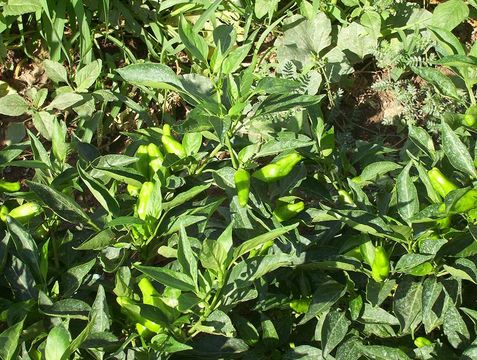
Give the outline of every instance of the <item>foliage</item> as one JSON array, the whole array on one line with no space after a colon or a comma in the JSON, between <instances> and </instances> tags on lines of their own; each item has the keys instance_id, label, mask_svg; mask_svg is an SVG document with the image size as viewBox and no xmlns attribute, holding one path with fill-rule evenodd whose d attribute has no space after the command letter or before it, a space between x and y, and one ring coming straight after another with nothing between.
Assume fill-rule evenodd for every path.
<instances>
[{"instance_id":1,"label":"foliage","mask_svg":"<svg viewBox=\"0 0 477 360\"><path fill-rule=\"evenodd\" d=\"M179 358L310 359L475 359L477 311L477 252L476 125L477 45L467 43L462 33L477 13L476 1L450 0L434 5L385 0L297 1L118 1L0 0L0 74L0 120L4 125L5 144L0 150L0 359L158 359ZM395 117L373 126L355 106L355 94L368 91L388 94L402 108ZM393 142L380 134L394 124ZM360 84L370 71L372 80L364 90ZM34 78L35 68L45 75Z\"/></svg>"}]
</instances>

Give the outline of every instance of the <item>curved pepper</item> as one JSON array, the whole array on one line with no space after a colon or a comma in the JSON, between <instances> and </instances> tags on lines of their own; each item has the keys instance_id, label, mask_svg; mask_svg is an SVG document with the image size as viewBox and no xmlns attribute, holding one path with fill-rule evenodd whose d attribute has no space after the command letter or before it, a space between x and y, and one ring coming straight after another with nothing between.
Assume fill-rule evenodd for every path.
<instances>
[{"instance_id":1,"label":"curved pepper","mask_svg":"<svg viewBox=\"0 0 477 360\"><path fill-rule=\"evenodd\" d=\"M445 177L445 175L437 168L435 167L428 171L428 173L431 184L434 189L441 197L445 198L447 194L454 190L458 188L454 183Z\"/></svg>"},{"instance_id":2,"label":"curved pepper","mask_svg":"<svg viewBox=\"0 0 477 360\"><path fill-rule=\"evenodd\" d=\"M239 203L240 207L244 207L248 204L250 189L250 175L248 171L240 167L236 172L234 176L235 188L236 186Z\"/></svg>"},{"instance_id":3,"label":"curved pepper","mask_svg":"<svg viewBox=\"0 0 477 360\"><path fill-rule=\"evenodd\" d=\"M8 214L10 217L22 223L26 222L36 216L43 212L43 208L38 204L34 202L27 202L11 210Z\"/></svg>"},{"instance_id":4,"label":"curved pepper","mask_svg":"<svg viewBox=\"0 0 477 360\"><path fill-rule=\"evenodd\" d=\"M296 203L290 203L278 206L273 212L274 217L280 222L283 222L291 219L298 215L299 213L305 209L305 205L303 201L300 201Z\"/></svg>"},{"instance_id":5,"label":"curved pepper","mask_svg":"<svg viewBox=\"0 0 477 360\"><path fill-rule=\"evenodd\" d=\"M269 183L277 181L287 176L293 169L303 158L298 152L294 152L287 155L274 162L269 164L254 172L252 176L264 182Z\"/></svg>"},{"instance_id":6,"label":"curved pepper","mask_svg":"<svg viewBox=\"0 0 477 360\"><path fill-rule=\"evenodd\" d=\"M9 182L4 180L0 180L0 193L3 192L15 192L20 190L21 186L20 182L19 181L13 182Z\"/></svg>"},{"instance_id":7,"label":"curved pepper","mask_svg":"<svg viewBox=\"0 0 477 360\"><path fill-rule=\"evenodd\" d=\"M371 267L372 269L372 275L375 281L381 282L387 278L390 270L389 258L387 253L383 246L379 246L375 248L374 260Z\"/></svg>"}]
</instances>

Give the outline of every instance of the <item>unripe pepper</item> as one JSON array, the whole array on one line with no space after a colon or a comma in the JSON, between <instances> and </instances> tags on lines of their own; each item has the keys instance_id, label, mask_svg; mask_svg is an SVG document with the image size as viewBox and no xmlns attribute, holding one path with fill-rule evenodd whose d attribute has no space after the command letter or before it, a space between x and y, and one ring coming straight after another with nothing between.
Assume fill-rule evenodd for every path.
<instances>
[{"instance_id":1,"label":"unripe pepper","mask_svg":"<svg viewBox=\"0 0 477 360\"><path fill-rule=\"evenodd\" d=\"M137 204L137 213L138 217L142 220L146 220L147 214L147 207L154 188L154 183L150 182L145 182L142 186L139 195L138 203Z\"/></svg>"},{"instance_id":2,"label":"unripe pepper","mask_svg":"<svg viewBox=\"0 0 477 360\"><path fill-rule=\"evenodd\" d=\"M236 187L240 207L244 207L248 204L250 189L250 175L248 171L240 167L236 172L234 176L235 187Z\"/></svg>"},{"instance_id":3,"label":"unripe pepper","mask_svg":"<svg viewBox=\"0 0 477 360\"><path fill-rule=\"evenodd\" d=\"M139 195L140 189L141 188L130 184L127 185L127 190L130 195L134 197L140 196Z\"/></svg>"},{"instance_id":4,"label":"unripe pepper","mask_svg":"<svg viewBox=\"0 0 477 360\"><path fill-rule=\"evenodd\" d=\"M164 331L164 327L159 324L144 318L140 314L140 307L132 300L127 297L117 297L117 302L120 306L123 313L127 316L133 321L142 325L150 331L154 333L161 333Z\"/></svg>"},{"instance_id":5,"label":"unripe pepper","mask_svg":"<svg viewBox=\"0 0 477 360\"><path fill-rule=\"evenodd\" d=\"M163 135L171 136L171 128L169 124L165 123L163 126L162 131Z\"/></svg>"},{"instance_id":6,"label":"unripe pepper","mask_svg":"<svg viewBox=\"0 0 477 360\"><path fill-rule=\"evenodd\" d=\"M140 145L136 151L135 156L139 159L136 163L135 162L136 168L144 177L149 178L149 161L148 146L146 145Z\"/></svg>"},{"instance_id":7,"label":"unripe pepper","mask_svg":"<svg viewBox=\"0 0 477 360\"><path fill-rule=\"evenodd\" d=\"M426 347L424 346L429 346L433 344L432 341L431 341L425 337L418 337L414 340L414 344L419 348Z\"/></svg>"},{"instance_id":8,"label":"unripe pepper","mask_svg":"<svg viewBox=\"0 0 477 360\"><path fill-rule=\"evenodd\" d=\"M339 200L341 203L349 205L355 205L353 198L351 196L346 190L340 189L339 191L338 189Z\"/></svg>"},{"instance_id":9,"label":"unripe pepper","mask_svg":"<svg viewBox=\"0 0 477 360\"><path fill-rule=\"evenodd\" d=\"M43 208L38 204L34 202L27 202L15 208L8 213L8 216L22 223L26 222L36 216L42 213L43 212Z\"/></svg>"},{"instance_id":10,"label":"unripe pepper","mask_svg":"<svg viewBox=\"0 0 477 360\"><path fill-rule=\"evenodd\" d=\"M463 120L463 123L467 126L472 127L476 127L477 121L477 106L475 105L471 106L466 110Z\"/></svg>"},{"instance_id":11,"label":"unripe pepper","mask_svg":"<svg viewBox=\"0 0 477 360\"><path fill-rule=\"evenodd\" d=\"M4 222L6 222L6 216L8 215L9 211L9 209L4 205L3 204L0 208L0 220Z\"/></svg>"},{"instance_id":12,"label":"unripe pepper","mask_svg":"<svg viewBox=\"0 0 477 360\"><path fill-rule=\"evenodd\" d=\"M442 172L437 168L435 167L428 171L428 173L431 184L434 189L441 197L445 198L447 194L454 190L458 188L452 181L448 180Z\"/></svg>"},{"instance_id":13,"label":"unripe pepper","mask_svg":"<svg viewBox=\"0 0 477 360\"><path fill-rule=\"evenodd\" d=\"M4 180L0 180L0 193L5 192L14 192L19 191L21 187L20 182L16 181L17 182L9 182Z\"/></svg>"},{"instance_id":14,"label":"unripe pepper","mask_svg":"<svg viewBox=\"0 0 477 360\"><path fill-rule=\"evenodd\" d=\"M305 206L303 201L298 201L300 202L292 203L288 203L281 205L278 206L273 212L274 217L280 222L283 222L291 219L298 215L299 213L305 209Z\"/></svg>"},{"instance_id":15,"label":"unripe pepper","mask_svg":"<svg viewBox=\"0 0 477 360\"><path fill-rule=\"evenodd\" d=\"M157 307L161 307L163 304L161 300L160 299L160 295L149 280L147 278L143 277L138 283L139 288L142 294L143 302L145 304L152 305Z\"/></svg>"},{"instance_id":16,"label":"unripe pepper","mask_svg":"<svg viewBox=\"0 0 477 360\"><path fill-rule=\"evenodd\" d=\"M298 152L294 152L285 156L274 162L269 164L254 172L252 176L264 182L269 183L277 181L287 176L293 169L303 158Z\"/></svg>"},{"instance_id":17,"label":"unripe pepper","mask_svg":"<svg viewBox=\"0 0 477 360\"><path fill-rule=\"evenodd\" d=\"M390 270L389 258L387 253L383 246L379 246L375 248L374 260L371 267L372 269L372 275L375 281L381 282L387 278Z\"/></svg>"},{"instance_id":18,"label":"unripe pepper","mask_svg":"<svg viewBox=\"0 0 477 360\"><path fill-rule=\"evenodd\" d=\"M470 189L461 197L457 200L452 209L452 212L461 213L465 213L477 207L477 190L473 189Z\"/></svg>"},{"instance_id":19,"label":"unripe pepper","mask_svg":"<svg viewBox=\"0 0 477 360\"><path fill-rule=\"evenodd\" d=\"M163 175L164 179L168 176L168 169L163 166L164 157L158 146L153 143L148 144L149 166L149 175L151 180L155 174L159 172Z\"/></svg>"},{"instance_id":20,"label":"unripe pepper","mask_svg":"<svg viewBox=\"0 0 477 360\"><path fill-rule=\"evenodd\" d=\"M179 157L179 158L183 158L187 156L187 155L184 148L182 144L172 137L170 130L170 126L166 123L163 127L163 132L161 140L164 147L167 153L173 154Z\"/></svg>"}]
</instances>

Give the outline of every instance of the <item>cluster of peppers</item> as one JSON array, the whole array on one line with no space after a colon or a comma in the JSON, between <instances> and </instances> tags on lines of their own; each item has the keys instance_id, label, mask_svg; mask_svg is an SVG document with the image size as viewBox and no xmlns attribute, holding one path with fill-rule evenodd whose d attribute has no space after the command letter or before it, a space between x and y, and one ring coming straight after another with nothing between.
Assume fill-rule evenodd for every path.
<instances>
[{"instance_id":1,"label":"cluster of peppers","mask_svg":"<svg viewBox=\"0 0 477 360\"><path fill-rule=\"evenodd\" d=\"M137 171L143 175L146 180L139 188L130 184L126 187L130 195L138 198L135 208L135 215L140 219L146 222L146 227L134 227L133 232L137 238L144 238L150 235L148 225L158 219L151 219L148 215L148 205L153 194L157 182L165 183L170 173L168 168L164 166L164 156L159 146L153 142L146 145L140 145L137 149L135 155L138 159L135 165ZM170 125L166 124L163 127L161 140L162 146L167 154L172 154L181 159L187 156L184 146L171 135Z\"/></svg>"},{"instance_id":2,"label":"cluster of peppers","mask_svg":"<svg viewBox=\"0 0 477 360\"><path fill-rule=\"evenodd\" d=\"M16 207L11 210L10 211L6 205L2 205L0 208L0 221L6 222L8 216L14 219L23 224L27 223L43 212L42 206L35 202L26 202ZM0 180L0 193L11 193L19 191L21 189L21 185L19 181L11 182L3 180ZM41 237L47 230L42 223L35 231L35 237Z\"/></svg>"},{"instance_id":3,"label":"cluster of peppers","mask_svg":"<svg viewBox=\"0 0 477 360\"><path fill-rule=\"evenodd\" d=\"M123 314L130 320L135 323L135 326L138 333L142 338L149 338L156 334L167 332L167 323L163 322L156 322L149 320L142 315L141 314L141 306L133 298L126 296L118 296L116 300L120 307ZM161 295L147 278L143 277L138 283L139 291L140 289L143 304L157 308L161 314L164 314L168 321L173 322L175 315L173 309L165 303Z\"/></svg>"},{"instance_id":4,"label":"cluster of peppers","mask_svg":"<svg viewBox=\"0 0 477 360\"><path fill-rule=\"evenodd\" d=\"M281 157L257 170L250 175L248 171L242 167L237 170L234 176L234 180L238 199L240 207L245 207L249 200L251 177L266 183L274 183L286 177L303 158L299 153L294 151ZM305 206L303 201L295 202L290 202L279 200L273 212L274 217L277 221L282 222L292 219L302 211L304 210Z\"/></svg>"}]
</instances>

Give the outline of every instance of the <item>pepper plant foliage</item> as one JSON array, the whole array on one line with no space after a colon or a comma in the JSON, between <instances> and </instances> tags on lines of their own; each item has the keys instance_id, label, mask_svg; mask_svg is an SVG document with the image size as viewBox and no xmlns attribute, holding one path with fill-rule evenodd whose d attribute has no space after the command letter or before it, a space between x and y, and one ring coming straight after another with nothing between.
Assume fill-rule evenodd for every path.
<instances>
[{"instance_id":1,"label":"pepper plant foliage","mask_svg":"<svg viewBox=\"0 0 477 360\"><path fill-rule=\"evenodd\" d=\"M299 1L41 1L0 0L0 58L7 60L17 50L44 71L47 81L18 89L7 81L0 83L0 119L5 125L5 145L0 151L0 359L46 360L87 359L337 359L477 359L477 162L475 85L477 81L477 45L461 43L455 30L477 14L476 1L451 0L435 5L383 0ZM410 119L413 100L395 133L397 143L355 133L356 115L343 121L338 115L349 110L343 101L369 64L390 76L384 80L396 90L411 82L440 101L435 110L423 110Z\"/></svg>"}]
</instances>

